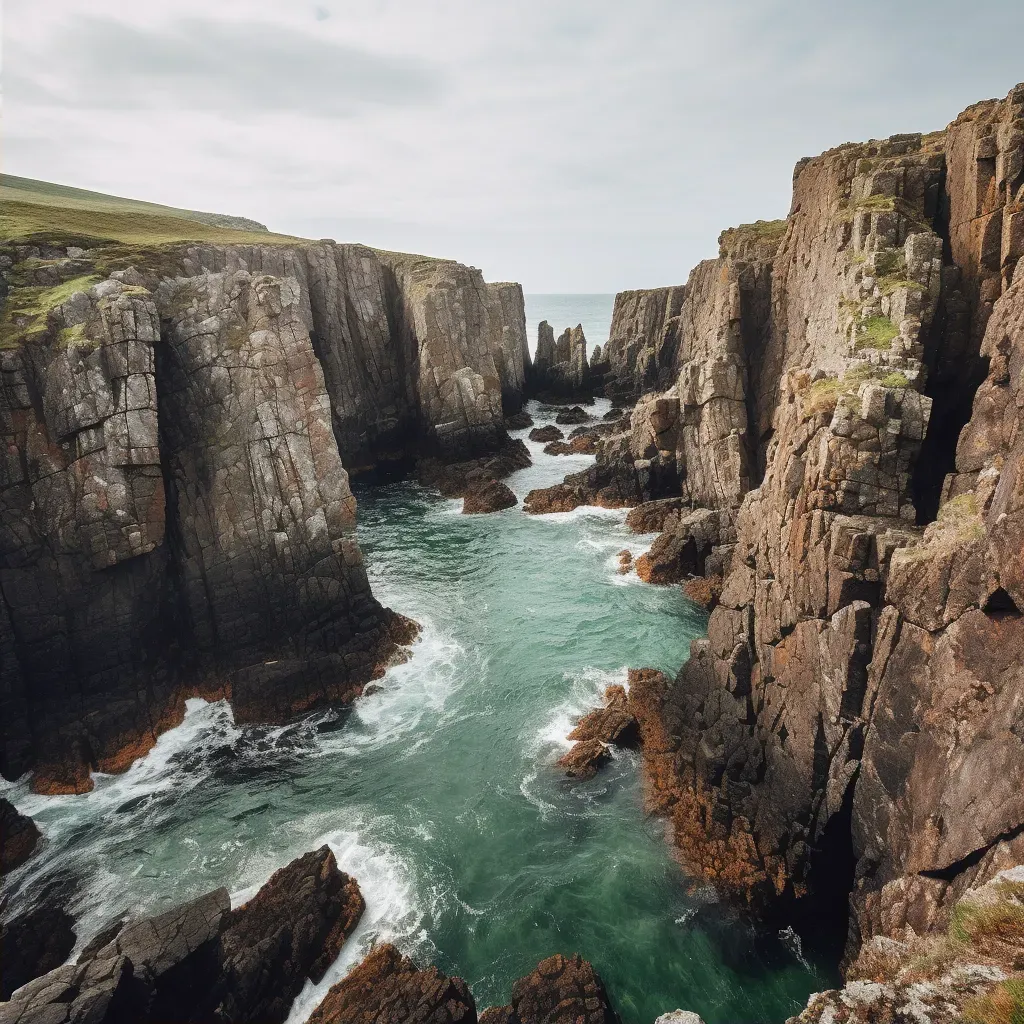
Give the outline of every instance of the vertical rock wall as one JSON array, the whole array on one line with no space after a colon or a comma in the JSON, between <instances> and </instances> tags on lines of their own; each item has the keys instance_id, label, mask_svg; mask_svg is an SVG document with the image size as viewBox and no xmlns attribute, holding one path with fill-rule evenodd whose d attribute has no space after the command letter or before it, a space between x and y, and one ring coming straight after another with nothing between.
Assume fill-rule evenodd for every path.
<instances>
[{"instance_id":1,"label":"vertical rock wall","mask_svg":"<svg viewBox=\"0 0 1024 1024\"><path fill-rule=\"evenodd\" d=\"M305 245L175 246L151 250L68 252L58 247L12 247L2 257L10 294L0 351L0 424L6 444L0 491L0 773L11 779L33 768L36 788L53 792L88 789L90 769L122 771L183 715L185 697L193 693L229 694L239 721L278 721L322 702L350 700L411 634L409 626L381 607L371 595L354 533L355 509L346 468L367 469L389 459L435 453L454 458L493 450L505 439L502 402L521 402L526 356L521 290L515 285L487 286L476 269L325 242Z\"/></svg>"}]
</instances>

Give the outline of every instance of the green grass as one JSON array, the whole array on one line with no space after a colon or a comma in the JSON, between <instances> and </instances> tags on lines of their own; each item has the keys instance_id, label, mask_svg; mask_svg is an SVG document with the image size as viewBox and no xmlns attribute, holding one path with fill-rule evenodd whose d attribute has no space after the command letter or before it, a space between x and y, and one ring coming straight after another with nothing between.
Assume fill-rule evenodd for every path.
<instances>
[{"instance_id":1,"label":"green grass","mask_svg":"<svg viewBox=\"0 0 1024 1024\"><path fill-rule=\"evenodd\" d=\"M855 203L855 208L858 211L881 212L891 212L896 210L896 202L894 197L876 194L862 198Z\"/></svg>"},{"instance_id":2,"label":"green grass","mask_svg":"<svg viewBox=\"0 0 1024 1024\"><path fill-rule=\"evenodd\" d=\"M244 218L179 209L3 174L0 178L0 239L82 247L88 249L114 245L151 247L183 242L290 244L306 240L270 232L256 222Z\"/></svg>"},{"instance_id":3,"label":"green grass","mask_svg":"<svg viewBox=\"0 0 1024 1024\"><path fill-rule=\"evenodd\" d=\"M860 363L846 370L842 376L832 375L821 378L810 385L804 404L804 415L812 416L818 413L832 413L842 395L855 395L863 383L874 381L886 387L899 388L909 387L909 379L901 372L887 372L882 368L866 363Z\"/></svg>"},{"instance_id":4,"label":"green grass","mask_svg":"<svg viewBox=\"0 0 1024 1024\"><path fill-rule=\"evenodd\" d=\"M989 993L971 1000L964 1006L963 1019L968 1024L1024 1024L1024 979L1013 978L996 985Z\"/></svg>"},{"instance_id":5,"label":"green grass","mask_svg":"<svg viewBox=\"0 0 1024 1024\"><path fill-rule=\"evenodd\" d=\"M11 292L0 319L0 349L12 349L41 336L47 331L50 313L77 292L86 290L101 279L98 275L84 275L50 288L19 288Z\"/></svg>"},{"instance_id":6,"label":"green grass","mask_svg":"<svg viewBox=\"0 0 1024 1024\"><path fill-rule=\"evenodd\" d=\"M719 247L720 257L724 258L733 255L744 245L752 245L766 258L773 256L786 231L787 219L766 221L762 220L727 229L719 235Z\"/></svg>"},{"instance_id":7,"label":"green grass","mask_svg":"<svg viewBox=\"0 0 1024 1024\"><path fill-rule=\"evenodd\" d=\"M175 208L144 201L125 198L43 181L2 174L0 178L0 204L7 202L92 211L102 211L140 216L145 215L167 216L186 219L209 226L250 232L267 233L267 228L258 222L247 218Z\"/></svg>"},{"instance_id":8,"label":"green grass","mask_svg":"<svg viewBox=\"0 0 1024 1024\"><path fill-rule=\"evenodd\" d=\"M892 342L899 334L898 329L887 316L873 316L865 319L858 325L855 349L859 351L868 348L878 350L888 350Z\"/></svg>"}]
</instances>

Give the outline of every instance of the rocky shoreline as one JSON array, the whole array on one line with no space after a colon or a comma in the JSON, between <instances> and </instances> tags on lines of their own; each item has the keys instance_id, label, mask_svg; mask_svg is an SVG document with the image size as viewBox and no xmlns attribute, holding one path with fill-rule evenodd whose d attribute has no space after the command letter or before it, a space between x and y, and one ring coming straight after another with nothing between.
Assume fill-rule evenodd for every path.
<instances>
[{"instance_id":1,"label":"rocky shoreline","mask_svg":"<svg viewBox=\"0 0 1024 1024\"><path fill-rule=\"evenodd\" d=\"M846 960L944 932L966 895L1024 859L1024 818L1013 782L1024 759L1016 731L1024 685L1019 369L1024 347L1024 132L1024 85L1004 99L973 105L944 131L845 146L797 164L792 211L785 222L761 222L723 233L719 259L699 265L685 288L619 296L608 347L612 391L641 396L626 431L600 441L596 467L527 499L528 511L650 502L634 512L664 530L636 570L653 583L703 575L713 608L706 640L697 641L676 680L654 672L636 678L628 702L641 728L644 768L652 807L671 818L675 846L688 872L713 883L766 921L829 922ZM913 1012L898 1006L896 960L875 1002L856 1004L855 986L814 1003L807 1020L951 1020L950 1004Z\"/></svg>"},{"instance_id":2,"label":"rocky shoreline","mask_svg":"<svg viewBox=\"0 0 1024 1024\"><path fill-rule=\"evenodd\" d=\"M652 585L681 585L712 609L707 630L676 677L642 668L578 724L560 768L575 780L593 777L615 746L640 748L647 808L670 821L673 846L690 877L708 882L764 925L808 929L848 967L845 988L813 997L798 1022L1009 1020L1024 1002L1022 742L1024 610L1024 86L968 109L943 131L842 146L796 165L790 216L723 231L718 258L700 263L685 286L619 295L607 346L589 359L581 326L558 338L545 322L530 364L521 289L457 264L324 242L299 245L180 245L147 252L80 239L26 240L4 245L0 415L7 456L0 494L0 774L47 794L88 792L91 771L122 772L182 718L188 695L229 697L238 723L283 722L326 704L348 704L416 639L417 627L373 597L357 543L350 476L413 463L421 480L481 514L517 503L502 477L530 463L527 448L506 433L530 394L567 405L556 427L533 431L556 454L596 453L591 467L525 497L527 514L628 507L632 529L660 534L648 552L622 566ZM364 900L326 846L280 870L239 909L221 889L158 917L110 926L67 965L69 922L52 917L8 922L3 944L30 950L0 1021L283 1020L305 980L320 980L359 921ZM476 1020L469 986L382 945L331 990L313 1021ZM554 956L514 986L510 1004L481 1014L488 1024L617 1020L600 980L584 960ZM36 845L34 826L1 802L3 871L16 870ZM593 424L584 404L596 392L635 405L628 418Z\"/></svg>"}]
</instances>

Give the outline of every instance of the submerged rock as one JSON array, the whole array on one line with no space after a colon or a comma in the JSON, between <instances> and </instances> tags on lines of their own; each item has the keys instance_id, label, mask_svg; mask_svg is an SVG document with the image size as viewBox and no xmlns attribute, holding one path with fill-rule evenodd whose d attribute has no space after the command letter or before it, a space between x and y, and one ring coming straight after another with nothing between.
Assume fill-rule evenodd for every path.
<instances>
[{"instance_id":1,"label":"submerged rock","mask_svg":"<svg viewBox=\"0 0 1024 1024\"><path fill-rule=\"evenodd\" d=\"M415 1021L424 1024L475 1024L477 1017L474 1000L465 982L459 978L449 978L432 966L422 970L389 943L378 946L340 982L333 986L309 1018L308 1024L408 1024Z\"/></svg>"}]
</instances>

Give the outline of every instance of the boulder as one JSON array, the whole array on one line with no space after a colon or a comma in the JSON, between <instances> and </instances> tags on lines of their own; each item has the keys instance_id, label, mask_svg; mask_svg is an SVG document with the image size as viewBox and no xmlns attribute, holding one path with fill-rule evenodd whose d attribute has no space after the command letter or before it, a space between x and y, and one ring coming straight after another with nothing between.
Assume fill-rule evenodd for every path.
<instances>
[{"instance_id":1,"label":"boulder","mask_svg":"<svg viewBox=\"0 0 1024 1024\"><path fill-rule=\"evenodd\" d=\"M254 1021L280 1024L286 1018L294 999L307 980L320 981L365 908L357 884L339 870L328 847L300 857L274 875L247 904L232 911L227 891L221 888L157 916L111 925L87 944L76 964L57 967L21 988L9 1003L0 1005L0 1024L56 1024L78 1022L93 1024L164 1024L169 1021L202 1024L213 1020L243 1024Z\"/></svg>"},{"instance_id":2,"label":"boulder","mask_svg":"<svg viewBox=\"0 0 1024 1024\"><path fill-rule=\"evenodd\" d=\"M531 465L529 450L521 439L509 439L494 453L474 459L452 462L434 458L420 460L417 464L417 477L424 485L437 488L445 497L462 497L479 481L498 480Z\"/></svg>"},{"instance_id":3,"label":"boulder","mask_svg":"<svg viewBox=\"0 0 1024 1024\"><path fill-rule=\"evenodd\" d=\"M514 492L508 486L501 482L493 480L481 480L472 482L464 497L462 514L480 514L491 513L518 505L518 500Z\"/></svg>"},{"instance_id":4,"label":"boulder","mask_svg":"<svg viewBox=\"0 0 1024 1024\"><path fill-rule=\"evenodd\" d=\"M565 436L563 432L556 426L552 425L548 425L530 430L529 439L536 442L550 442L563 440Z\"/></svg>"},{"instance_id":5,"label":"boulder","mask_svg":"<svg viewBox=\"0 0 1024 1024\"><path fill-rule=\"evenodd\" d=\"M505 417L505 426L507 430L517 430L524 429L534 426L534 421L531 415L523 410L519 412Z\"/></svg>"},{"instance_id":6,"label":"boulder","mask_svg":"<svg viewBox=\"0 0 1024 1024\"><path fill-rule=\"evenodd\" d=\"M618 555L618 573L622 575L628 574L632 567L633 559L632 553L628 550L623 549Z\"/></svg>"},{"instance_id":7,"label":"boulder","mask_svg":"<svg viewBox=\"0 0 1024 1024\"><path fill-rule=\"evenodd\" d=\"M432 966L421 970L392 945L382 944L373 949L369 955L341 981L332 987L308 1019L308 1024L409 1024L414 1021L426 1024L476 1024L477 1018L474 1000L465 982L459 978L449 978Z\"/></svg>"},{"instance_id":8,"label":"boulder","mask_svg":"<svg viewBox=\"0 0 1024 1024\"><path fill-rule=\"evenodd\" d=\"M249 902L228 914L220 938L220 973L211 997L218 1020L284 1022L294 999L308 979L319 982L362 917L365 904L356 881L338 870L333 853L326 846L300 857L275 873Z\"/></svg>"},{"instance_id":9,"label":"boulder","mask_svg":"<svg viewBox=\"0 0 1024 1024\"><path fill-rule=\"evenodd\" d=\"M671 516L677 517L689 510L690 503L682 497L671 497L642 503L631 509L626 518L626 525L632 532L640 534L661 532L666 529L666 520Z\"/></svg>"},{"instance_id":10,"label":"boulder","mask_svg":"<svg viewBox=\"0 0 1024 1024\"><path fill-rule=\"evenodd\" d=\"M556 416L556 423L563 425L570 425L586 423L590 418L584 409L577 405L570 408L562 409Z\"/></svg>"},{"instance_id":11,"label":"boulder","mask_svg":"<svg viewBox=\"0 0 1024 1024\"><path fill-rule=\"evenodd\" d=\"M480 1017L481 1024L619 1024L619 1017L612 1007L601 979L590 963L577 955L570 957L556 954L540 962L531 974L517 981L513 987L511 1002L508 1006L488 1009Z\"/></svg>"}]
</instances>

